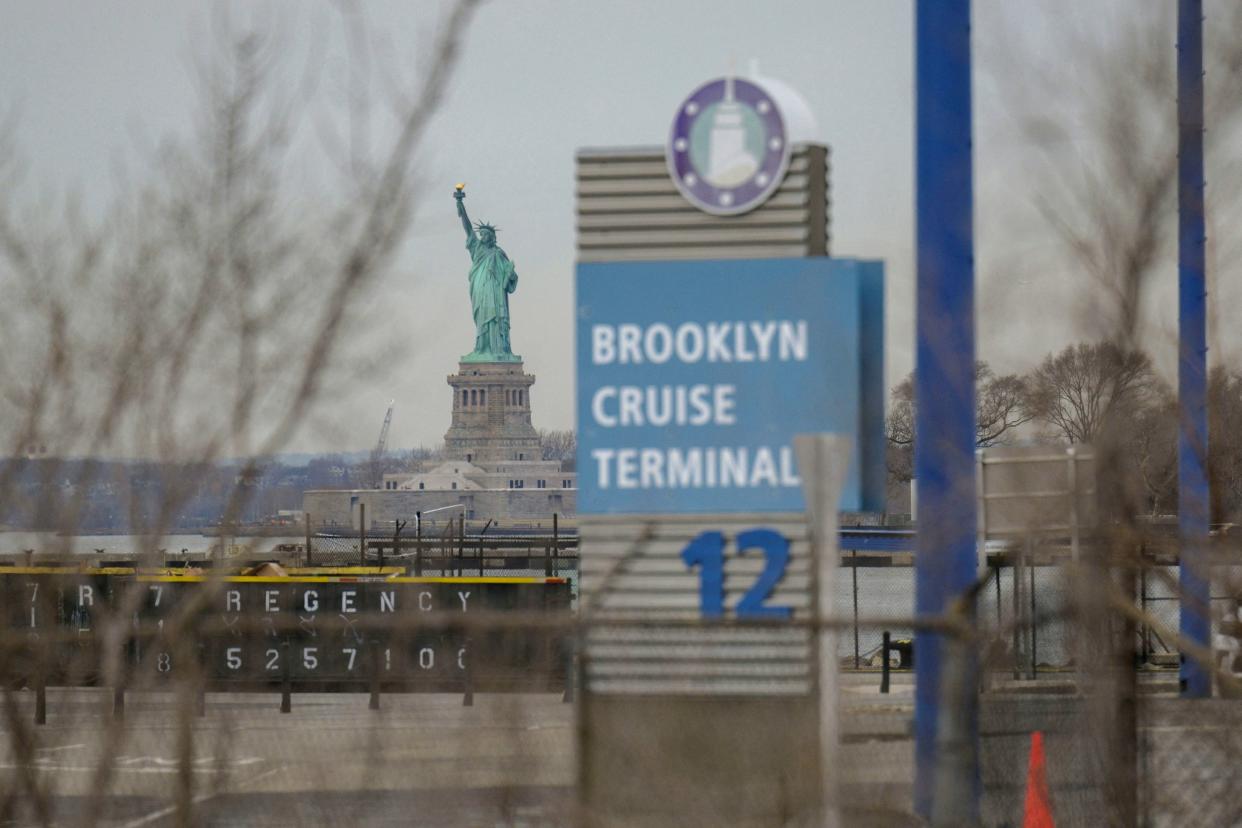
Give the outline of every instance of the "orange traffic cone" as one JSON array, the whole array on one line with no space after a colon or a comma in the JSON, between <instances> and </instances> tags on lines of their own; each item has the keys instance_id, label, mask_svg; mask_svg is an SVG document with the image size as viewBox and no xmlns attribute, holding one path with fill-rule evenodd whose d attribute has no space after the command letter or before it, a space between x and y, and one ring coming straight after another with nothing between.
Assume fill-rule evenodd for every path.
<instances>
[{"instance_id":1,"label":"orange traffic cone","mask_svg":"<svg viewBox=\"0 0 1242 828\"><path fill-rule=\"evenodd\" d=\"M1023 828L1054 828L1054 824L1046 776L1042 731L1032 732L1029 758L1027 788L1025 798Z\"/></svg>"}]
</instances>

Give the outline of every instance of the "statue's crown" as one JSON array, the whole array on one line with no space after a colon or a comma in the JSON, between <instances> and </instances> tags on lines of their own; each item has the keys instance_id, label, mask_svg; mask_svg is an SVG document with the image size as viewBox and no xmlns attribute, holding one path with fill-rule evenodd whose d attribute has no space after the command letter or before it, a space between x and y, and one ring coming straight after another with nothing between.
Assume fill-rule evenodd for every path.
<instances>
[{"instance_id":1,"label":"statue's crown","mask_svg":"<svg viewBox=\"0 0 1242 828\"><path fill-rule=\"evenodd\" d=\"M489 223L481 221L476 221L475 226L477 231L481 231L486 230L491 231L494 236L497 232L499 228L498 228Z\"/></svg>"}]
</instances>

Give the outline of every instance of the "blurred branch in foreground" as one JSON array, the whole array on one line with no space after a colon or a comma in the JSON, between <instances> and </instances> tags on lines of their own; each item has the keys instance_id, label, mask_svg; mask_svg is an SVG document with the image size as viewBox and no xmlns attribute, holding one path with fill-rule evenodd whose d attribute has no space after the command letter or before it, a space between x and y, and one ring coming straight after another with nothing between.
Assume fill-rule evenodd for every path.
<instances>
[{"instance_id":1,"label":"blurred branch in foreground","mask_svg":"<svg viewBox=\"0 0 1242 828\"><path fill-rule=\"evenodd\" d=\"M128 531L146 538L145 563L158 565L158 540L202 481L185 471L229 457L252 458L277 453L306 421L346 362L364 357L348 332L408 234L416 194L415 155L448 85L476 2L461 0L448 6L437 35L425 44L421 72L390 95L391 134L351 147L352 159L335 184L318 186L306 177L307 150L297 136L311 104L299 104L286 68L287 43L269 31L241 31L222 19L199 66L199 113L193 137L168 141L95 220L71 202L64 209L20 197L20 153L11 130L0 147L0 351L0 451L15 459L0 466L0 503L14 497L28 447L38 445L43 486L23 490L44 524L67 536L79 530L85 499L101 467L89 458L145 458L158 479L137 492L126 478L111 482L127 495ZM5 771L0 812L6 820L24 795L39 823L51 824L48 800L67 779L31 772L37 736L28 723L13 715L12 689L6 685L7 732L21 772ZM125 685L124 646L132 619L147 596L136 588L95 620L94 635L104 642L98 680L109 687ZM80 822L93 825L111 791L126 731L117 717L101 728ZM193 733L186 717L177 730L179 765L175 817L179 825L193 824ZM222 514L226 527L241 515L259 469L252 459L238 468ZM360 11L350 12L350 59L360 61L371 40ZM376 115L356 93L344 114L358 131ZM192 642L178 637L178 620L173 617L163 631L185 664ZM70 459L77 474L70 497L51 484ZM188 718L194 691L191 676L180 690Z\"/></svg>"}]
</instances>

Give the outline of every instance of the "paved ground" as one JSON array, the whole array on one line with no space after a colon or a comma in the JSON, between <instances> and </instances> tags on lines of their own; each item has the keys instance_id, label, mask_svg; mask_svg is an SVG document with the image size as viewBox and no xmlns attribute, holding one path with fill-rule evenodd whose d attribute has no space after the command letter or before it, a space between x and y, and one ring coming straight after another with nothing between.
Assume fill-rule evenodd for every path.
<instances>
[{"instance_id":1,"label":"paved ground","mask_svg":"<svg viewBox=\"0 0 1242 828\"><path fill-rule=\"evenodd\" d=\"M189 717L194 738L193 791L198 825L297 825L574 825L574 714L558 695L476 696L473 708L450 695L385 695L380 712L368 710L365 694L295 695L292 714L278 713L279 695L212 694L204 717ZM171 694L130 694L116 763L105 800L94 804L88 796L111 718L108 691L49 690L47 725L39 728L32 774L15 759L11 737L0 750L0 796L18 793L17 807L0 806L0 825L41 824L27 791L30 777L48 793L50 825L76 825L89 813L109 827L177 825L174 803L178 782L178 708ZM1046 733L1049 777L1059 824L1091 824L1099 809L1098 758L1085 748L1091 713L1073 693L1047 693L1054 681L1033 685L1011 684L984 699L981 722L985 823L991 825L1019 824L1031 731ZM1143 801L1150 824L1238 824L1242 818L1234 804L1242 770L1242 705L1231 701L1179 702L1160 684L1144 695L1141 707L1143 756L1139 785L1154 793ZM910 675L896 675L892 694L879 694L877 674L843 676L843 788L851 824L910 825L912 683ZM33 712L31 693L18 693L16 715L28 723Z\"/></svg>"},{"instance_id":2,"label":"paved ground","mask_svg":"<svg viewBox=\"0 0 1242 828\"><path fill-rule=\"evenodd\" d=\"M194 798L208 825L498 825L540 824L556 818L572 802L568 787L573 781L572 707L555 696L476 696L473 707L463 707L460 695L385 695L380 712L368 710L366 695L295 695L291 714L278 713L279 695L209 695L206 717L191 719L195 737ZM47 725L38 728L37 777L50 791L55 825L76 824L84 812L99 813L102 826L174 825L173 799L179 777L177 711L169 694L131 694L126 703L124 736L107 798L99 811L87 800L109 717L110 693L98 690L50 690ZM12 790L19 771L8 742L0 766L5 789ZM8 824L38 824L37 815L28 807L9 816ZM23 699L22 716L32 711L30 699Z\"/></svg>"},{"instance_id":3,"label":"paved ground","mask_svg":"<svg viewBox=\"0 0 1242 828\"><path fill-rule=\"evenodd\" d=\"M278 713L279 695L210 694L204 718L190 717L195 747L193 766L195 810L211 825L526 825L571 824L575 775L573 707L554 695L503 696L479 694L470 708L456 695L385 695L379 712L369 710L365 694L294 695L292 713ZM37 729L36 776L49 792L54 825L77 825L85 813L99 814L101 826L175 825L174 796L179 777L177 728L181 713L170 693L132 693L127 696L123 733L108 797L97 806L88 797L111 715L108 690L48 690L48 723ZM849 758L846 785L866 793L857 798L869 808L901 810L908 804L910 684L898 677L892 696L878 694L878 676L846 677L845 752ZM11 743L5 743L0 775L9 790L21 782ZM28 795L5 824L39 824ZM18 693L19 716L29 723L34 704L30 693Z\"/></svg>"}]
</instances>

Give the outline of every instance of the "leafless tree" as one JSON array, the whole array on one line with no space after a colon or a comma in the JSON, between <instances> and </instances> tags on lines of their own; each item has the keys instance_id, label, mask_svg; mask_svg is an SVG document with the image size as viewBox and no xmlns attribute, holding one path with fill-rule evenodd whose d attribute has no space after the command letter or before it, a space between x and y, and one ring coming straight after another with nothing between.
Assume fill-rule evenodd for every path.
<instances>
[{"instance_id":1,"label":"leafless tree","mask_svg":"<svg viewBox=\"0 0 1242 828\"><path fill-rule=\"evenodd\" d=\"M1218 364L1210 373L1208 388L1208 403L1210 446L1209 451L1209 469L1213 501L1212 514L1215 522L1238 522L1242 511L1242 375Z\"/></svg>"},{"instance_id":2,"label":"leafless tree","mask_svg":"<svg viewBox=\"0 0 1242 828\"><path fill-rule=\"evenodd\" d=\"M976 385L977 389L976 410L976 444L980 447L989 447L1006 441L1014 430L1029 421L1032 416L1027 405L1028 390L1024 379L1016 374L997 375L983 362L977 362L976 367Z\"/></svg>"},{"instance_id":3,"label":"leafless tree","mask_svg":"<svg viewBox=\"0 0 1242 828\"><path fill-rule=\"evenodd\" d=\"M1145 512L1153 517L1176 512L1177 506L1178 437L1179 419L1176 396L1166 384L1158 381L1153 383L1153 390L1133 405L1120 410L1116 419L1121 435L1120 441L1124 448L1123 461L1127 472L1126 477L1134 477L1141 490L1139 496L1143 501Z\"/></svg>"},{"instance_id":4,"label":"leafless tree","mask_svg":"<svg viewBox=\"0 0 1242 828\"><path fill-rule=\"evenodd\" d=\"M1071 443L1088 443L1101 434L1110 417L1122 412L1125 406L1144 403L1155 387L1150 358L1141 351L1124 349L1109 342L1073 345L1047 357L1031 374L1028 381L1029 393L1027 408L1031 413L1057 430L1059 436Z\"/></svg>"},{"instance_id":5,"label":"leafless tree","mask_svg":"<svg viewBox=\"0 0 1242 828\"><path fill-rule=\"evenodd\" d=\"M1017 374L997 375L985 361L977 361L975 369L976 395L976 445L982 448L1006 442L1016 429L1031 419L1026 402L1026 387L1024 379ZM915 409L912 373L891 390L889 410L885 423L887 446L888 479L898 482L908 482L913 476L912 448L914 440Z\"/></svg>"},{"instance_id":6,"label":"leafless tree","mask_svg":"<svg viewBox=\"0 0 1242 828\"><path fill-rule=\"evenodd\" d=\"M444 458L444 445L441 443L431 447L421 445L410 450L403 471L420 471L425 470L432 465L441 462Z\"/></svg>"},{"instance_id":7,"label":"leafless tree","mask_svg":"<svg viewBox=\"0 0 1242 828\"><path fill-rule=\"evenodd\" d=\"M1031 419L1025 405L1026 390L1024 380L1016 374L997 375L985 361L977 361L975 369L976 397L976 445L984 447L1003 442L1012 431ZM886 420L886 435L889 442L899 445L912 445L914 438L915 409L913 387L913 372L891 390L889 413Z\"/></svg>"},{"instance_id":8,"label":"leafless tree","mask_svg":"<svg viewBox=\"0 0 1242 828\"><path fill-rule=\"evenodd\" d=\"M575 462L577 447L576 432L571 429L566 430L540 430L539 434L542 454L542 459L560 461L564 470L571 470Z\"/></svg>"}]
</instances>

